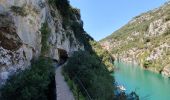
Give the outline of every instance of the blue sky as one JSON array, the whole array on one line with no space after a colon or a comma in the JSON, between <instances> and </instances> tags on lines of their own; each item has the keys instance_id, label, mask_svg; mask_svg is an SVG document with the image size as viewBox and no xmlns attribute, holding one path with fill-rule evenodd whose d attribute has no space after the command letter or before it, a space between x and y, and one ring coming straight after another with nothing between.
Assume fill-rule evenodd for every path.
<instances>
[{"instance_id":1,"label":"blue sky","mask_svg":"<svg viewBox=\"0 0 170 100\"><path fill-rule=\"evenodd\" d=\"M160 6L169 0L70 0L71 5L75 7L80 9L83 22L84 22L84 28L88 34L89 33L95 40L99 40L109 35L124 25L134 17L144 12L151 10Z\"/></svg>"}]
</instances>

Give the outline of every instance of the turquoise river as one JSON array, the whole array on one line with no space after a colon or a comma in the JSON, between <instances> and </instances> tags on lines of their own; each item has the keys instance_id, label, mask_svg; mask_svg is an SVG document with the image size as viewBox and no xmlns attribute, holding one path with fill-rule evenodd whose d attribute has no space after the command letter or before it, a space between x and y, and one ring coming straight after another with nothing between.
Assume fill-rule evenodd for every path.
<instances>
[{"instance_id":1,"label":"turquoise river","mask_svg":"<svg viewBox=\"0 0 170 100\"><path fill-rule=\"evenodd\" d=\"M115 62L116 69L118 69L114 72L114 76L116 81L119 85L123 85L126 89L125 91L126 93L130 93L130 92L134 91L139 95L140 99L141 100L170 100L170 79L165 77L162 77L162 75L151 72L143 69L137 65L129 64L122 62Z\"/></svg>"}]
</instances>

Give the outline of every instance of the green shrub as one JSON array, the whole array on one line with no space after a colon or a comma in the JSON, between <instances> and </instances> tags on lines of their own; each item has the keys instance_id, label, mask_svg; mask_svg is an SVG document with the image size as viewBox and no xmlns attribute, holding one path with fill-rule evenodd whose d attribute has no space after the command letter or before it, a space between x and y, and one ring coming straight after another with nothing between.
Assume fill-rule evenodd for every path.
<instances>
[{"instance_id":1,"label":"green shrub","mask_svg":"<svg viewBox=\"0 0 170 100\"><path fill-rule=\"evenodd\" d=\"M168 21L170 20L170 15L168 15L168 17L167 15L165 19L163 20Z\"/></svg>"},{"instance_id":2,"label":"green shrub","mask_svg":"<svg viewBox=\"0 0 170 100\"><path fill-rule=\"evenodd\" d=\"M80 9L75 8L71 8L71 10L72 14L71 18L73 21L75 16L72 15L77 15L76 16L79 21L81 19L80 10Z\"/></svg>"},{"instance_id":3,"label":"green shrub","mask_svg":"<svg viewBox=\"0 0 170 100\"><path fill-rule=\"evenodd\" d=\"M83 27L77 22L73 22L71 26L71 27L74 32L76 38L82 43L85 41L81 38L83 38L82 34L85 33Z\"/></svg>"},{"instance_id":4,"label":"green shrub","mask_svg":"<svg viewBox=\"0 0 170 100\"><path fill-rule=\"evenodd\" d=\"M6 84L2 87L0 91L1 91L1 96L0 100L49 100L49 98L50 98L48 94L52 94L50 90L49 92L49 85L50 85L52 80L54 77L54 70L52 65L51 60L43 58L40 58L39 60L33 63L32 64L30 68L31 69L25 69L27 70L18 72L18 74L12 76L7 80Z\"/></svg>"},{"instance_id":5,"label":"green shrub","mask_svg":"<svg viewBox=\"0 0 170 100\"><path fill-rule=\"evenodd\" d=\"M95 56L89 54L89 53L81 51L77 52L75 52L71 58L70 57L67 64L64 68L64 71L67 75L68 73L69 78L74 81L75 84L78 85L78 86L85 97L88 96L84 94L84 90L82 88L81 84L75 80L77 78L81 80L85 88L86 88L90 95L93 99L102 100L109 100L113 99L114 93L113 95L114 87L114 82L113 77L109 75L109 71L107 70L105 65L101 63L99 59Z\"/></svg>"},{"instance_id":6,"label":"green shrub","mask_svg":"<svg viewBox=\"0 0 170 100\"><path fill-rule=\"evenodd\" d=\"M144 38L144 42L145 44L151 41L151 39L149 38Z\"/></svg>"},{"instance_id":7,"label":"green shrub","mask_svg":"<svg viewBox=\"0 0 170 100\"><path fill-rule=\"evenodd\" d=\"M82 25L81 24L77 22L73 22L71 25L71 27L74 33L75 37L79 42L80 43L84 45L85 50L90 51L92 50L91 46L89 42L91 40L93 40L93 38L87 34L84 30Z\"/></svg>"},{"instance_id":8,"label":"green shrub","mask_svg":"<svg viewBox=\"0 0 170 100\"><path fill-rule=\"evenodd\" d=\"M151 61L146 61L148 60L144 61L143 66L144 68L148 68L151 67L152 63Z\"/></svg>"},{"instance_id":9,"label":"green shrub","mask_svg":"<svg viewBox=\"0 0 170 100\"><path fill-rule=\"evenodd\" d=\"M111 72L113 71L113 67L114 57L112 57L110 53L106 50L103 49L100 44L94 41L90 41L91 47L92 45L93 50L95 53L94 52L95 55L93 56L97 56L97 57L101 59L99 60L101 60L104 65L105 63L106 68Z\"/></svg>"},{"instance_id":10,"label":"green shrub","mask_svg":"<svg viewBox=\"0 0 170 100\"><path fill-rule=\"evenodd\" d=\"M166 30L164 34L165 36L170 35L170 29Z\"/></svg>"},{"instance_id":11,"label":"green shrub","mask_svg":"<svg viewBox=\"0 0 170 100\"><path fill-rule=\"evenodd\" d=\"M42 37L41 40L42 47L41 48L41 54L43 55L48 51L49 47L49 45L47 41L48 41L49 36L51 32L51 31L48 26L48 23L47 22L43 23L43 24L40 30L41 32Z\"/></svg>"},{"instance_id":12,"label":"green shrub","mask_svg":"<svg viewBox=\"0 0 170 100\"><path fill-rule=\"evenodd\" d=\"M24 7L15 6L11 6L11 11L18 15L25 16L29 15L28 14Z\"/></svg>"},{"instance_id":13,"label":"green shrub","mask_svg":"<svg viewBox=\"0 0 170 100\"><path fill-rule=\"evenodd\" d=\"M70 16L70 12L69 8L70 10L70 5L68 0L53 0L54 3L57 8L60 12L60 14L64 17L68 18Z\"/></svg>"}]
</instances>

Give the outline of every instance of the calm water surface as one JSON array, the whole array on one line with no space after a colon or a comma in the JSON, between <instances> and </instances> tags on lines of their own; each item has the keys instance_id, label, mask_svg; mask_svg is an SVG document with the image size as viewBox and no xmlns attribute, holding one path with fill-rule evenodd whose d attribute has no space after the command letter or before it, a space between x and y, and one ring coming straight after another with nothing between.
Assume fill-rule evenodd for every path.
<instances>
[{"instance_id":1,"label":"calm water surface","mask_svg":"<svg viewBox=\"0 0 170 100\"><path fill-rule=\"evenodd\" d=\"M163 77L159 74L154 73L143 69L141 68L137 65L128 64L123 62L115 62L115 66L119 69L115 71L113 75L114 75L115 78L117 83L124 86L126 89L125 93L130 93L132 91L136 91L140 98L140 100L170 100L170 79L168 78Z\"/></svg>"}]
</instances>

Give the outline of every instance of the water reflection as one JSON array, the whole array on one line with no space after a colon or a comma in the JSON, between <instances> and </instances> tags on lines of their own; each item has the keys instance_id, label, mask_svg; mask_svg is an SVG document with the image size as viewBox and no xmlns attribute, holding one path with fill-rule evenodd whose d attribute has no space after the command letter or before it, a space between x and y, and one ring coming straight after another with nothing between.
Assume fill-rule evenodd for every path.
<instances>
[{"instance_id":1,"label":"water reflection","mask_svg":"<svg viewBox=\"0 0 170 100\"><path fill-rule=\"evenodd\" d=\"M170 94L169 96L170 90L170 79L162 77L160 74L157 74L143 69L137 65L133 64L134 65L121 62L115 62L116 70L114 74L115 80L116 78L117 83L122 85L125 86L127 94L133 91L137 92L137 93L140 97L141 100L170 100Z\"/></svg>"}]
</instances>

